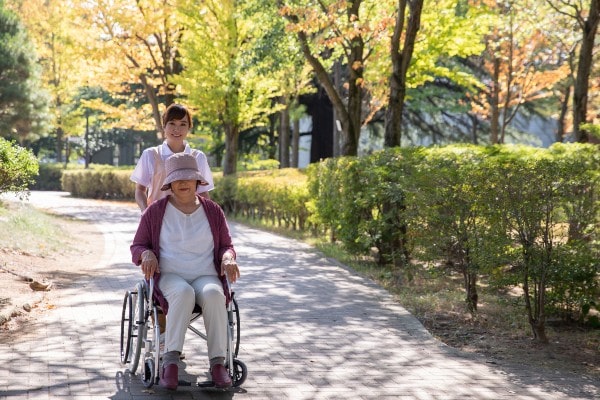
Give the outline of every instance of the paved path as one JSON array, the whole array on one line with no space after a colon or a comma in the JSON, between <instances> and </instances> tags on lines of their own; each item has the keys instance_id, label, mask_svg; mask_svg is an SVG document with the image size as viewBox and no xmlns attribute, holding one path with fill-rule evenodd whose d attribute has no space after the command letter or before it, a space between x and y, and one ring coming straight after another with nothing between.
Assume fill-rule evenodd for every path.
<instances>
[{"instance_id":1,"label":"paved path","mask_svg":"<svg viewBox=\"0 0 600 400\"><path fill-rule=\"evenodd\" d=\"M235 287L241 311L242 340L239 358L248 365L248 379L242 387L230 392L216 392L195 387L182 387L176 392L168 392L157 387L145 391L137 376L132 376L119 364L118 347L120 313L123 295L142 276L130 263L129 247L140 213L131 205L74 199L62 192L33 192L29 201L34 205L95 222L104 235L104 256L90 274L58 293L57 306L25 329L17 343L7 343L0 337L0 399L371 399L600 399L600 384L570 376L540 377L533 371L487 363L484 359L458 352L435 340L413 316L395 302L387 292L301 243L236 224L231 225L243 278ZM186 340L182 378L204 381L207 367L205 344L190 334Z\"/></svg>"}]
</instances>

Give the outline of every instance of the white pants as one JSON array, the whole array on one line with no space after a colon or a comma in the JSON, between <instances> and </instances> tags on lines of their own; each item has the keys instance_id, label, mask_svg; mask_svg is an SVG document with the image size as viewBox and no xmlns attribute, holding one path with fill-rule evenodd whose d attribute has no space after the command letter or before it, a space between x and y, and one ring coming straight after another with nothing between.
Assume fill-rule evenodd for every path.
<instances>
[{"instance_id":1,"label":"white pants","mask_svg":"<svg viewBox=\"0 0 600 400\"><path fill-rule=\"evenodd\" d=\"M166 273L161 275L159 286L169 304L166 320L165 352L174 351L182 351L186 333L192 314L193 308L196 303L202 307L202 312L207 338L208 356L209 360L218 357L226 357L227 333L227 311L225 305L225 297L221 281L217 276L202 276L190 283L178 275L171 273Z\"/></svg>"}]
</instances>

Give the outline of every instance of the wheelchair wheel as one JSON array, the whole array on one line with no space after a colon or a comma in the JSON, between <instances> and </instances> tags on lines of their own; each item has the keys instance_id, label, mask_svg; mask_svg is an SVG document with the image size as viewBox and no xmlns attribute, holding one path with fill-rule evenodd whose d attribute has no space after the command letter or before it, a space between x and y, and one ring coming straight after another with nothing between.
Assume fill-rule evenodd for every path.
<instances>
[{"instance_id":1,"label":"wheelchair wheel","mask_svg":"<svg viewBox=\"0 0 600 400\"><path fill-rule=\"evenodd\" d=\"M247 377L247 368L245 364L240 360L234 359L233 364L233 368L231 368L230 373L232 379L232 383L233 387L238 387L242 385L245 381Z\"/></svg>"},{"instance_id":2,"label":"wheelchair wheel","mask_svg":"<svg viewBox=\"0 0 600 400\"><path fill-rule=\"evenodd\" d=\"M230 318L230 323L233 323L234 325L232 330L234 347L234 357L238 357L240 342L240 333L241 329L240 322L240 316L237 302L234 296L232 296L232 304Z\"/></svg>"},{"instance_id":3,"label":"wheelchair wheel","mask_svg":"<svg viewBox=\"0 0 600 400\"><path fill-rule=\"evenodd\" d=\"M134 318L133 313L131 292L129 290L125 295L123 303L122 312L121 325L120 348L120 355L121 363L124 364L128 363L130 361L132 336L132 327Z\"/></svg>"},{"instance_id":4,"label":"wheelchair wheel","mask_svg":"<svg viewBox=\"0 0 600 400\"><path fill-rule=\"evenodd\" d=\"M144 341L146 337L146 316L145 307L147 295L143 284L141 282L136 285L136 291L132 295L132 302L134 319L134 323L132 329L133 331L131 343L131 364L129 369L131 374L135 374L138 366L142 347L144 347Z\"/></svg>"}]
</instances>

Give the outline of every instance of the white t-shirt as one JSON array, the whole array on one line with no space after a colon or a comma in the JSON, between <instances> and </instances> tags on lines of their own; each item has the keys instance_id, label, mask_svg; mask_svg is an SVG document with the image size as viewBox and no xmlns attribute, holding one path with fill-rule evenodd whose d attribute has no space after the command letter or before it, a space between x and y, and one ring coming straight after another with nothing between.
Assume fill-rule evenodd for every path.
<instances>
[{"instance_id":1,"label":"white t-shirt","mask_svg":"<svg viewBox=\"0 0 600 400\"><path fill-rule=\"evenodd\" d=\"M211 229L202 205L194 213L187 215L168 202L162 224L159 241L160 253L159 266L161 273L173 273L182 277L190 283L201 276L210 275L218 276L214 264L214 243Z\"/></svg>"},{"instance_id":2,"label":"white t-shirt","mask_svg":"<svg viewBox=\"0 0 600 400\"><path fill-rule=\"evenodd\" d=\"M142 154L130 178L134 182L142 185L148 188L149 200L149 204L154 201L164 197L170 193L170 190L164 191L160 191L164 177L164 163L167 158L174 154L165 141L161 145L145 149ZM207 192L214 189L214 183L211 171L206 156L202 151L196 150L192 150L186 141L185 146L184 153L195 155L200 173L208 183L208 185L198 185L197 193ZM159 156L162 163L156 166L158 160L157 155Z\"/></svg>"}]
</instances>

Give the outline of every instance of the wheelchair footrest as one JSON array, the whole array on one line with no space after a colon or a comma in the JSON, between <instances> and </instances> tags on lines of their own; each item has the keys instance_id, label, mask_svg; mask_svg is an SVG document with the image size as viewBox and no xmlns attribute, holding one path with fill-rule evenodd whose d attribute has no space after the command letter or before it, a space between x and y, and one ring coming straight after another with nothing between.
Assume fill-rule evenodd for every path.
<instances>
[{"instance_id":1,"label":"wheelchair footrest","mask_svg":"<svg viewBox=\"0 0 600 400\"><path fill-rule=\"evenodd\" d=\"M205 389L210 389L211 393L212 391L221 392L226 392L232 389L234 389L233 387L221 388L217 388L214 383L213 381L204 381L202 382L198 382L196 383L197 387Z\"/></svg>"}]
</instances>

